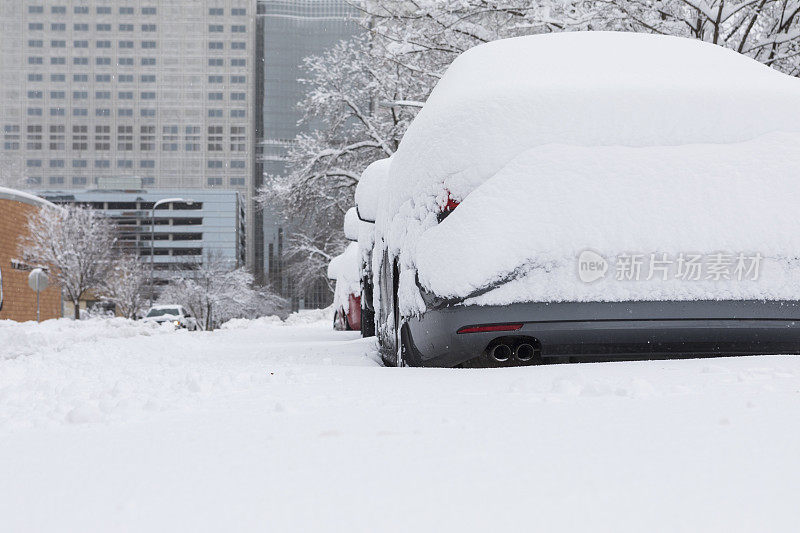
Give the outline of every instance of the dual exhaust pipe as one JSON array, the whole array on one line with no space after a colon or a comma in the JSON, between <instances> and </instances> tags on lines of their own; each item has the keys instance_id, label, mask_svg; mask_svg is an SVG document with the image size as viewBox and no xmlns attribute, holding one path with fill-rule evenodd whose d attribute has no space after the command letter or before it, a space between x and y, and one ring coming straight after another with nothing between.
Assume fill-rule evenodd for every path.
<instances>
[{"instance_id":1,"label":"dual exhaust pipe","mask_svg":"<svg viewBox=\"0 0 800 533\"><path fill-rule=\"evenodd\" d=\"M536 349L532 344L526 343L519 344L513 349L509 344L501 343L494 346L489 353L490 358L496 362L500 363L507 362L513 356L517 361L524 362L530 362L536 355Z\"/></svg>"}]
</instances>

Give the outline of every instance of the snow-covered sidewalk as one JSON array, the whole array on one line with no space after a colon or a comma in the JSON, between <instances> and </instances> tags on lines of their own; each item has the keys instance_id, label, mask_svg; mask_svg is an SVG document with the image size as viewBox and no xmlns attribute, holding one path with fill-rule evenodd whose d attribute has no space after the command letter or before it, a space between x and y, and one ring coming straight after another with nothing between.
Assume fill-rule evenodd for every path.
<instances>
[{"instance_id":1,"label":"snow-covered sidewalk","mask_svg":"<svg viewBox=\"0 0 800 533\"><path fill-rule=\"evenodd\" d=\"M379 366L374 341L350 332L333 332L328 318L294 317L288 324L267 319L237 322L218 332L175 332L120 320L82 323L55 321L41 325L0 322L0 530L5 531L599 531L794 531L800 518L800 357L767 357L571 365L489 370L393 369Z\"/></svg>"}]
</instances>

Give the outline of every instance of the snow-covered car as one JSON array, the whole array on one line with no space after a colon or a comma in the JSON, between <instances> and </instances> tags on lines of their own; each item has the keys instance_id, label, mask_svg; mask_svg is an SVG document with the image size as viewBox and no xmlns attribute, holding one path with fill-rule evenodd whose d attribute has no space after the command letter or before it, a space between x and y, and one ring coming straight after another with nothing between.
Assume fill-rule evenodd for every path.
<instances>
[{"instance_id":1,"label":"snow-covered car","mask_svg":"<svg viewBox=\"0 0 800 533\"><path fill-rule=\"evenodd\" d=\"M800 180L800 82L735 52L703 42L671 37L628 33L578 32L513 38L485 44L465 52L451 65L406 133L391 162L377 217L373 268L377 277L377 331L385 364L435 366L513 366L586 357L635 358L673 355L800 353Z\"/></svg>"},{"instance_id":2,"label":"snow-covered car","mask_svg":"<svg viewBox=\"0 0 800 533\"><path fill-rule=\"evenodd\" d=\"M374 243L374 225L381 193L384 189L391 159L387 158L372 162L363 172L355 191L356 214L360 222L357 232L357 240L360 252L361 316L361 332L363 337L375 336L375 309L373 303L373 289L372 254Z\"/></svg>"},{"instance_id":3,"label":"snow-covered car","mask_svg":"<svg viewBox=\"0 0 800 533\"><path fill-rule=\"evenodd\" d=\"M148 322L154 322L159 324L170 323L177 328L186 329L190 331L197 331L199 327L197 320L182 305L157 305L150 308L142 320Z\"/></svg>"},{"instance_id":4,"label":"snow-covered car","mask_svg":"<svg viewBox=\"0 0 800 533\"><path fill-rule=\"evenodd\" d=\"M333 258L329 263L327 271L328 278L335 282L333 307L334 308L333 327L338 330L361 330L361 311L359 279L359 251L357 242L351 242L342 254Z\"/></svg>"}]
</instances>

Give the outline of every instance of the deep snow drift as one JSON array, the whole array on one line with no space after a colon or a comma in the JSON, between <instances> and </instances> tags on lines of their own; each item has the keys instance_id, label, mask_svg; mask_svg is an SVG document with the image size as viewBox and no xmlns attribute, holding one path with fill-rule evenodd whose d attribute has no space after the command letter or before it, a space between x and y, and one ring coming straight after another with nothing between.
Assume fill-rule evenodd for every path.
<instances>
[{"instance_id":1,"label":"deep snow drift","mask_svg":"<svg viewBox=\"0 0 800 533\"><path fill-rule=\"evenodd\" d=\"M768 357L550 366L489 370L403 369L379 367L373 340L330 330L330 314L294 315L287 324L274 320L238 321L222 331L194 333L147 327L122 321L0 323L0 347L24 337L16 358L0 358L0 508L3 531L400 531L793 531L800 517L795 498L800 490L800 357Z\"/></svg>"}]
</instances>

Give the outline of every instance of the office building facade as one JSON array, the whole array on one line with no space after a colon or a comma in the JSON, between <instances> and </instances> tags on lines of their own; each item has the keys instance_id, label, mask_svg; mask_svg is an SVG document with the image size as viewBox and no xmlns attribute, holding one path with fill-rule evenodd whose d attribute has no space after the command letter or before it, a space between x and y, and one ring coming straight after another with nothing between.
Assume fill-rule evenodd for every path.
<instances>
[{"instance_id":1,"label":"office building facade","mask_svg":"<svg viewBox=\"0 0 800 533\"><path fill-rule=\"evenodd\" d=\"M298 80L308 76L301 66L305 57L323 53L340 41L350 38L360 31L358 22L359 10L346 0L262 0L258 6L258 58L256 111L260 119L257 125L259 144L258 164L266 175L284 175L287 171L285 157L297 135L320 126L322 122L297 124L303 117L296 104L304 98L308 87ZM295 287L283 268L282 255L291 230L280 212L267 206L259 220L263 225L256 238L262 239L256 261L263 262L265 274L272 285L291 301L294 308L330 305L332 295L324 283L316 287Z\"/></svg>"},{"instance_id":2,"label":"office building facade","mask_svg":"<svg viewBox=\"0 0 800 533\"><path fill-rule=\"evenodd\" d=\"M245 200L249 227L255 220L252 199L255 188L255 40L256 0L5 0L0 3L0 182L32 189L84 190L114 179L137 176L146 190L236 190ZM249 266L256 268L252 246L248 253Z\"/></svg>"}]
</instances>

